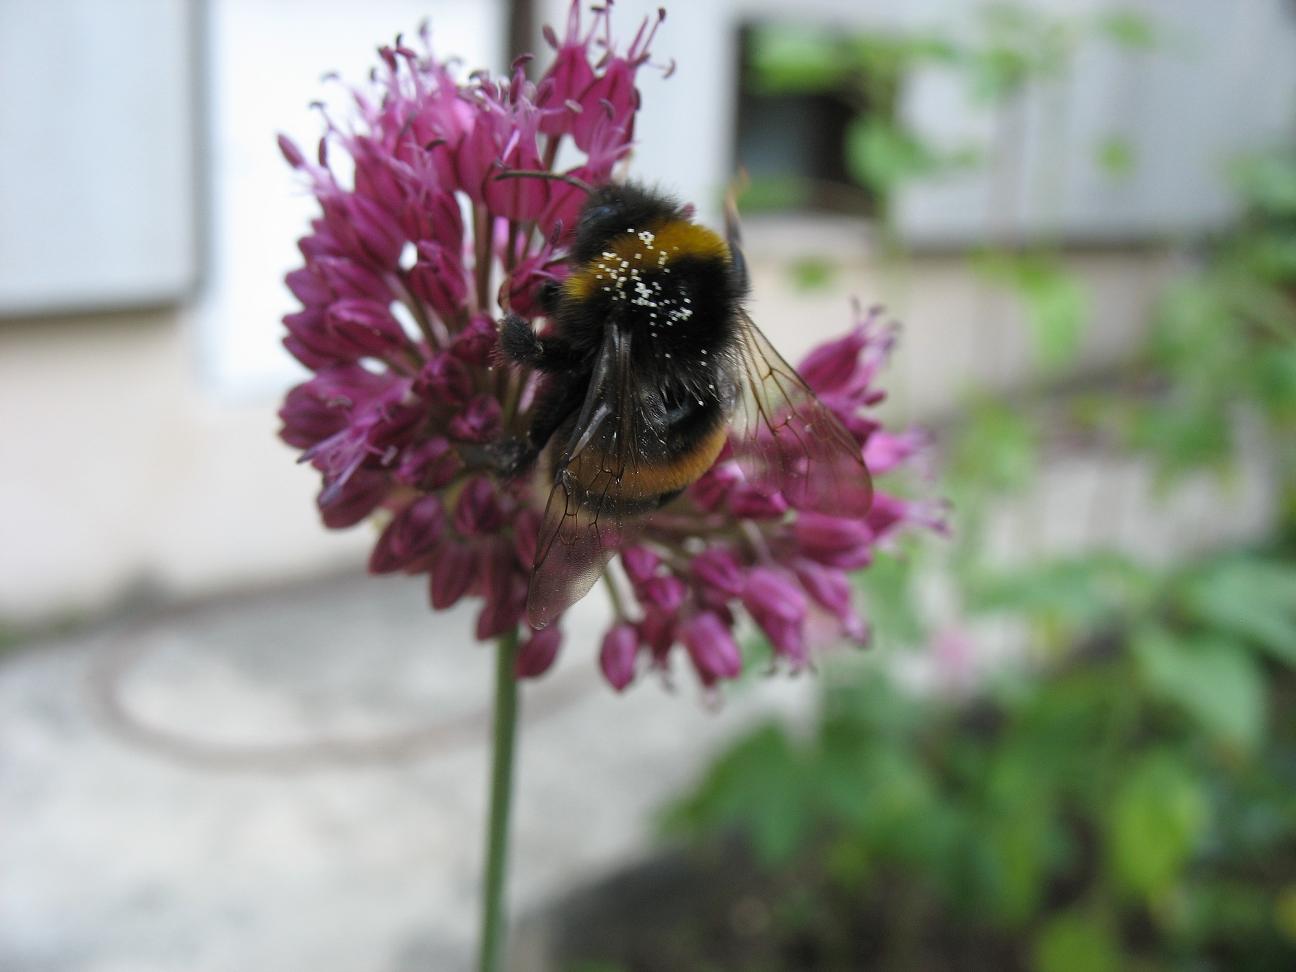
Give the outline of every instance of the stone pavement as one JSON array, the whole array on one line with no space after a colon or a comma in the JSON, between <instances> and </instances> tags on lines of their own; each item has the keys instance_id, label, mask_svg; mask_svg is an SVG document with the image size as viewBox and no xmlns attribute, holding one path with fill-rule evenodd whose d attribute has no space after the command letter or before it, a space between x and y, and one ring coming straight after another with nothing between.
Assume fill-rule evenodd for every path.
<instances>
[{"instance_id":1,"label":"stone pavement","mask_svg":"<svg viewBox=\"0 0 1296 972\"><path fill-rule=\"evenodd\" d=\"M472 611L431 615L415 580L348 577L121 620L20 648L0 659L0 969L4 972L420 972L468 968L474 943L487 760L491 651L468 640ZM561 891L596 877L651 845L653 812L694 775L709 752L765 712L807 712L813 695L812 679L757 679L717 711L704 705L691 674L683 672L673 693L651 678L619 698L600 681L594 659L604 604L592 597L573 618L562 658L547 678L524 688L511 892L517 917L534 911Z\"/></svg>"}]
</instances>

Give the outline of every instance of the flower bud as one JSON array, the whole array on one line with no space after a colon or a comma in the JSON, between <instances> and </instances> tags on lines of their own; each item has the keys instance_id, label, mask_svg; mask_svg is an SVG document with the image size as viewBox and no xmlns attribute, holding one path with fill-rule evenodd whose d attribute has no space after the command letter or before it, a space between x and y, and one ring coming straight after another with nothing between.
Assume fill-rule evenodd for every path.
<instances>
[{"instance_id":1,"label":"flower bud","mask_svg":"<svg viewBox=\"0 0 1296 972\"><path fill-rule=\"evenodd\" d=\"M406 448L403 452L395 472L396 479L403 484L425 491L437 490L449 483L462 467L462 462L444 437L436 436Z\"/></svg>"},{"instance_id":2,"label":"flower bud","mask_svg":"<svg viewBox=\"0 0 1296 972\"><path fill-rule=\"evenodd\" d=\"M673 575L667 574L650 577L635 587L636 596L643 606L653 608L665 614L674 614L683 603L687 588L681 580Z\"/></svg>"},{"instance_id":3,"label":"flower bud","mask_svg":"<svg viewBox=\"0 0 1296 972\"><path fill-rule=\"evenodd\" d=\"M539 631L533 632L521 646L515 661L515 675L520 678L535 678L545 673L553 664L561 646L563 637L561 629L556 623Z\"/></svg>"},{"instance_id":4,"label":"flower bud","mask_svg":"<svg viewBox=\"0 0 1296 972\"><path fill-rule=\"evenodd\" d=\"M429 584L429 593L432 606L439 611L452 606L467 593L476 577L476 555L469 545L447 538L442 541L433 552Z\"/></svg>"},{"instance_id":5,"label":"flower bud","mask_svg":"<svg viewBox=\"0 0 1296 972\"><path fill-rule=\"evenodd\" d=\"M385 473L363 469L357 469L340 484L330 483L321 491L317 502L324 524L332 529L343 529L354 525L367 518L375 510L385 497L389 488L389 479Z\"/></svg>"},{"instance_id":6,"label":"flower bud","mask_svg":"<svg viewBox=\"0 0 1296 972\"><path fill-rule=\"evenodd\" d=\"M375 300L363 298L348 298L337 301L330 305L325 315L325 323L328 330L339 342L340 347L350 352L350 359L368 356L381 358L410 348L411 344L402 327L385 305Z\"/></svg>"},{"instance_id":7,"label":"flower bud","mask_svg":"<svg viewBox=\"0 0 1296 972\"><path fill-rule=\"evenodd\" d=\"M639 635L634 626L626 622L620 622L610 629L603 639L600 654L600 666L607 681L618 691L624 690L635 677L635 661L639 646Z\"/></svg>"},{"instance_id":8,"label":"flower bud","mask_svg":"<svg viewBox=\"0 0 1296 972\"><path fill-rule=\"evenodd\" d=\"M458 405L467 401L473 390L472 378L464 363L449 353L441 353L433 356L423 365L415 384L415 391L432 400L433 404Z\"/></svg>"},{"instance_id":9,"label":"flower bud","mask_svg":"<svg viewBox=\"0 0 1296 972\"><path fill-rule=\"evenodd\" d=\"M629 546L621 550L621 561L628 577L634 585L643 583L654 575L661 562L660 557L648 548L640 546Z\"/></svg>"},{"instance_id":10,"label":"flower bud","mask_svg":"<svg viewBox=\"0 0 1296 972\"><path fill-rule=\"evenodd\" d=\"M454 527L462 536L488 535L497 531L504 521L504 513L491 480L484 476L476 476L467 483L460 495L454 513Z\"/></svg>"},{"instance_id":11,"label":"flower bud","mask_svg":"<svg viewBox=\"0 0 1296 972\"><path fill-rule=\"evenodd\" d=\"M369 571L376 574L388 573L415 563L433 549L440 538L446 522L440 498L433 495L417 499L394 517L383 532L373 550L369 562Z\"/></svg>"},{"instance_id":12,"label":"flower bud","mask_svg":"<svg viewBox=\"0 0 1296 972\"><path fill-rule=\"evenodd\" d=\"M807 611L806 596L784 572L762 567L749 571L742 597L743 603L748 612L769 638L775 649L798 665L804 662L806 657L803 627Z\"/></svg>"},{"instance_id":13,"label":"flower bud","mask_svg":"<svg viewBox=\"0 0 1296 972\"><path fill-rule=\"evenodd\" d=\"M481 559L479 585L484 602L477 619L476 636L478 640L493 639L516 628L525 613L527 594L527 580L516 571L511 542L502 537L492 539Z\"/></svg>"},{"instance_id":14,"label":"flower bud","mask_svg":"<svg viewBox=\"0 0 1296 972\"><path fill-rule=\"evenodd\" d=\"M708 611L694 615L681 625L680 636L703 682L709 685L720 679L737 677L741 671L741 655L729 629L716 614Z\"/></svg>"},{"instance_id":15,"label":"flower bud","mask_svg":"<svg viewBox=\"0 0 1296 972\"><path fill-rule=\"evenodd\" d=\"M457 334L450 348L451 354L466 364L476 367L483 367L489 364L498 345L498 333L495 324L488 315L478 314L473 317L465 328Z\"/></svg>"},{"instance_id":16,"label":"flower bud","mask_svg":"<svg viewBox=\"0 0 1296 972\"><path fill-rule=\"evenodd\" d=\"M451 420L449 430L452 437L464 442L481 443L494 439L500 431L502 411L501 406L497 398L487 395L478 395L471 400L465 409Z\"/></svg>"},{"instance_id":17,"label":"flower bud","mask_svg":"<svg viewBox=\"0 0 1296 972\"><path fill-rule=\"evenodd\" d=\"M719 461L690 488L689 494L702 510L711 511L719 509L728 499L737 485L743 481L743 476L737 464L732 461Z\"/></svg>"},{"instance_id":18,"label":"flower bud","mask_svg":"<svg viewBox=\"0 0 1296 972\"><path fill-rule=\"evenodd\" d=\"M788 511L788 503L782 493L772 487L750 483L740 483L734 487L729 497L729 506L732 513L738 517L750 519L772 519L780 517Z\"/></svg>"},{"instance_id":19,"label":"flower bud","mask_svg":"<svg viewBox=\"0 0 1296 972\"><path fill-rule=\"evenodd\" d=\"M850 583L846 575L840 571L820 565L808 560L799 560L795 568L798 581L812 600L833 614L840 623L844 634L853 640L862 643L869 638L868 626L854 609Z\"/></svg>"},{"instance_id":20,"label":"flower bud","mask_svg":"<svg viewBox=\"0 0 1296 972\"><path fill-rule=\"evenodd\" d=\"M847 569L862 567L871 561L874 535L868 524L860 521L804 511L797 518L793 531L797 547L804 556L826 566Z\"/></svg>"}]
</instances>

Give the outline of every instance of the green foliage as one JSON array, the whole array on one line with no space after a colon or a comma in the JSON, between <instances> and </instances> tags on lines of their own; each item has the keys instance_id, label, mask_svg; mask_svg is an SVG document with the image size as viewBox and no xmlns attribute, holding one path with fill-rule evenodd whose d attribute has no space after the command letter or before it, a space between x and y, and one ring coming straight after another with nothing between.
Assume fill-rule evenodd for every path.
<instances>
[{"instance_id":1,"label":"green foliage","mask_svg":"<svg viewBox=\"0 0 1296 972\"><path fill-rule=\"evenodd\" d=\"M1163 628L1151 626L1137 632L1133 642L1133 649L1140 666L1140 673L1152 691L1180 708L1199 723L1206 732L1226 743L1250 748L1260 740L1264 715L1263 685L1257 663L1236 642L1220 637L1176 637Z\"/></svg>"},{"instance_id":2,"label":"green foliage","mask_svg":"<svg viewBox=\"0 0 1296 972\"><path fill-rule=\"evenodd\" d=\"M696 807L705 807L709 819L720 825L741 824L749 834L757 854L764 863L771 865L785 861L801 842L809 819L799 810L800 790L797 783L803 774L801 759L782 729L775 724L768 724L753 732L723 757L715 766L709 779L690 804L682 804L675 812L676 822L685 821L697 813Z\"/></svg>"},{"instance_id":3,"label":"green foliage","mask_svg":"<svg viewBox=\"0 0 1296 972\"><path fill-rule=\"evenodd\" d=\"M1157 42L1157 32L1152 22L1134 10L1113 9L1104 12L1096 20L1097 30L1112 41L1126 48L1145 51L1153 49Z\"/></svg>"},{"instance_id":4,"label":"green foliage","mask_svg":"<svg viewBox=\"0 0 1296 972\"><path fill-rule=\"evenodd\" d=\"M794 285L804 291L820 290L830 286L838 270L832 262L818 257L809 256L795 260L791 266L790 271Z\"/></svg>"},{"instance_id":5,"label":"green foliage","mask_svg":"<svg viewBox=\"0 0 1296 972\"><path fill-rule=\"evenodd\" d=\"M1136 161L1133 147L1127 139L1113 135L1102 140L1096 148L1095 160L1101 170L1113 179L1125 179L1132 175L1136 166Z\"/></svg>"},{"instance_id":6,"label":"green foliage","mask_svg":"<svg viewBox=\"0 0 1296 972\"><path fill-rule=\"evenodd\" d=\"M1068 643L1085 631L1093 629L1109 618L1133 615L1144 609L1154 597L1154 579L1130 559L1114 553L1098 553L1090 555L1032 564L1020 568L994 570L977 565L966 569L963 579L964 604L970 612L1009 614L1029 619L1041 629Z\"/></svg>"},{"instance_id":7,"label":"green foliage","mask_svg":"<svg viewBox=\"0 0 1296 972\"><path fill-rule=\"evenodd\" d=\"M1068 615L1078 629L1110 630L1110 621L1127 615L1146 619L1127 634L1111 633L1043 678L1007 681L969 712L902 690L868 660L830 674L817 727L801 741L772 724L758 729L723 757L670 816L675 829L698 836L738 831L750 840L760 861L800 875L797 894L850 909L860 902L925 899L939 921L984 937L1015 933L1029 940L1033 967L1044 970L1152 968L1229 954L1228 967L1282 967L1296 960L1296 942L1283 937L1275 903L1296 873L1296 727L1288 720L1270 728L1264 713L1296 694L1296 661L1284 648L1296 601L1289 597L1296 570L1284 559L1229 555L1183 570L1154 572L1112 557L1090 564L1096 583L1078 561L1013 593L1004 585L986 603ZM822 881L833 893L808 891L805 881ZM1236 608L1224 596L1250 587ZM1062 592L1075 583L1092 589L1078 596Z\"/></svg>"},{"instance_id":8,"label":"green foliage","mask_svg":"<svg viewBox=\"0 0 1296 972\"><path fill-rule=\"evenodd\" d=\"M1048 920L1036 938L1033 949L1035 965L1039 972L1120 972L1128 967L1109 918L1103 913L1084 908L1064 912Z\"/></svg>"},{"instance_id":9,"label":"green foliage","mask_svg":"<svg viewBox=\"0 0 1296 972\"><path fill-rule=\"evenodd\" d=\"M1151 752L1135 763L1117 789L1106 825L1110 866L1116 885L1153 902L1172 891L1201 840L1207 818L1207 807L1201 785L1186 765L1171 752Z\"/></svg>"},{"instance_id":10,"label":"green foliage","mask_svg":"<svg viewBox=\"0 0 1296 972\"><path fill-rule=\"evenodd\" d=\"M1226 471L1237 449L1237 417L1244 407L1266 424L1266 433L1281 443L1291 443L1296 435L1296 152L1280 151L1250 159L1236 166L1233 176L1249 213L1235 237L1225 240L1211 262L1200 272L1181 279L1164 294L1140 366L1165 388L1163 394L1134 411L1127 429L1129 444L1155 457L1167 481L1207 466ZM1287 447L1278 457L1287 511L1296 520L1296 450Z\"/></svg>"},{"instance_id":11,"label":"green foliage","mask_svg":"<svg viewBox=\"0 0 1296 972\"><path fill-rule=\"evenodd\" d=\"M750 43L753 73L758 91L765 93L816 93L837 88L845 83L856 66L849 47L835 42L820 29L781 24L754 28Z\"/></svg>"},{"instance_id":12,"label":"green foliage","mask_svg":"<svg viewBox=\"0 0 1296 972\"><path fill-rule=\"evenodd\" d=\"M983 396L970 403L964 422L948 450L947 466L949 483L956 493L953 499L960 508L991 496L1008 496L1021 492L1033 482L1038 463L1040 431L1036 417L1006 402Z\"/></svg>"},{"instance_id":13,"label":"green foliage","mask_svg":"<svg viewBox=\"0 0 1296 972\"><path fill-rule=\"evenodd\" d=\"M938 155L920 139L887 118L863 115L852 121L846 132L845 157L848 171L859 184L875 189L885 197L889 196L907 180L924 176L937 170L940 164Z\"/></svg>"},{"instance_id":14,"label":"green foliage","mask_svg":"<svg viewBox=\"0 0 1296 972\"><path fill-rule=\"evenodd\" d=\"M917 552L910 547L903 555L879 557L867 570L856 576L857 584L862 591L867 615L870 621L872 642L879 649L916 643L922 636L923 628L915 600L914 575L917 563Z\"/></svg>"},{"instance_id":15,"label":"green foliage","mask_svg":"<svg viewBox=\"0 0 1296 972\"><path fill-rule=\"evenodd\" d=\"M1055 78L1063 73L1085 33L1083 25L1014 3L993 3L980 8L980 32L983 38L981 44L970 46L965 55L973 97L984 102L999 102L1018 94L1031 81L1037 78Z\"/></svg>"},{"instance_id":16,"label":"green foliage","mask_svg":"<svg viewBox=\"0 0 1296 972\"><path fill-rule=\"evenodd\" d=\"M806 181L795 177L754 177L744 190L742 197L742 205L745 212L777 211L806 205L811 197L810 186Z\"/></svg>"},{"instance_id":17,"label":"green foliage","mask_svg":"<svg viewBox=\"0 0 1296 972\"><path fill-rule=\"evenodd\" d=\"M1056 368L1070 361L1077 350L1089 312L1088 295L1080 283L1056 258L1037 252L1017 255L988 253L978 261L978 268L986 279L1004 285L1019 297L1024 307L1039 359L1044 366Z\"/></svg>"},{"instance_id":18,"label":"green foliage","mask_svg":"<svg viewBox=\"0 0 1296 972\"><path fill-rule=\"evenodd\" d=\"M1246 202L1255 210L1272 218L1296 220L1296 151L1288 149L1271 152L1240 160L1233 166L1232 174L1234 183Z\"/></svg>"},{"instance_id":19,"label":"green foliage","mask_svg":"<svg viewBox=\"0 0 1296 972\"><path fill-rule=\"evenodd\" d=\"M1296 667L1296 564L1245 557L1231 557L1219 560L1188 574L1177 590L1179 608L1192 621L1215 629L1229 636L1244 639L1270 653L1279 661Z\"/></svg>"}]
</instances>

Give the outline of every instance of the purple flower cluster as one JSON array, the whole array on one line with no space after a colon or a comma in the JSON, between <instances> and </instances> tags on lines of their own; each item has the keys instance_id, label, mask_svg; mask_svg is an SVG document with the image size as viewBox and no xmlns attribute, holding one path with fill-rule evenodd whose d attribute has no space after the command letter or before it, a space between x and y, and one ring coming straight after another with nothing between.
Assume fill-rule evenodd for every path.
<instances>
[{"instance_id":1,"label":"purple flower cluster","mask_svg":"<svg viewBox=\"0 0 1296 972\"><path fill-rule=\"evenodd\" d=\"M563 173L589 185L604 184L630 148L639 97L634 85L660 20L644 23L625 51L611 40L609 8L597 8L587 25L573 2L564 38L545 30L556 55L538 82L527 81L520 58L506 81L478 72L458 82L446 63L401 42L382 49L371 87L353 91L354 113L345 127L329 119L313 160L286 138L279 139L284 157L307 181L321 208L299 247L305 262L285 279L302 308L285 316L285 346L314 376L289 391L280 413L283 438L322 474L318 506L328 528L346 528L373 516L386 523L368 563L373 573L427 574L432 607L443 610L466 598L480 599L476 638L493 639L521 624L544 498L528 480L500 480L490 444L522 434L529 422L537 378L523 369L498 366L496 318L505 311L538 318L537 290L567 273L562 257L585 196L577 184L511 173L553 173L560 149L569 144L579 161ZM804 665L820 619L833 631L863 641L868 628L853 606L847 571L868 565L874 548L907 524L939 525L938 511L879 492L867 517L851 519L791 511L782 497L745 481L737 465L723 456L715 468L657 516L619 560L622 577L607 576L616 616L602 643L600 663L609 683L622 690L644 666L666 667L673 646L682 644L704 684L737 676L742 665L732 632L741 606L793 667ZM882 398L872 383L893 344L894 332L872 313L843 338L815 350L801 366L804 378L856 437L875 475L908 461L925 445L919 434L888 434L866 412ZM531 633L519 653L518 675L535 676L549 669L561 645L561 625ZM329 158L339 148L349 156L353 175L343 180Z\"/></svg>"}]
</instances>

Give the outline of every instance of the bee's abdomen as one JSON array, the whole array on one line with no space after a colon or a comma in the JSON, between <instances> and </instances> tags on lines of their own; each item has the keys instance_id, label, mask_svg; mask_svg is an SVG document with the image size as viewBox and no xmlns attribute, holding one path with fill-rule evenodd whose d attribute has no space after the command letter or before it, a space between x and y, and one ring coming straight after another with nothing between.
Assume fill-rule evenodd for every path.
<instances>
[{"instance_id":1,"label":"bee's abdomen","mask_svg":"<svg viewBox=\"0 0 1296 972\"><path fill-rule=\"evenodd\" d=\"M727 429L723 414L717 409L708 428L699 434L691 435L665 449L641 450L639 454L621 458L591 444L568 466L568 471L593 502L609 506L615 503L620 505L619 513L628 514L653 508L662 497L679 492L698 480L714 463L726 441Z\"/></svg>"}]
</instances>

